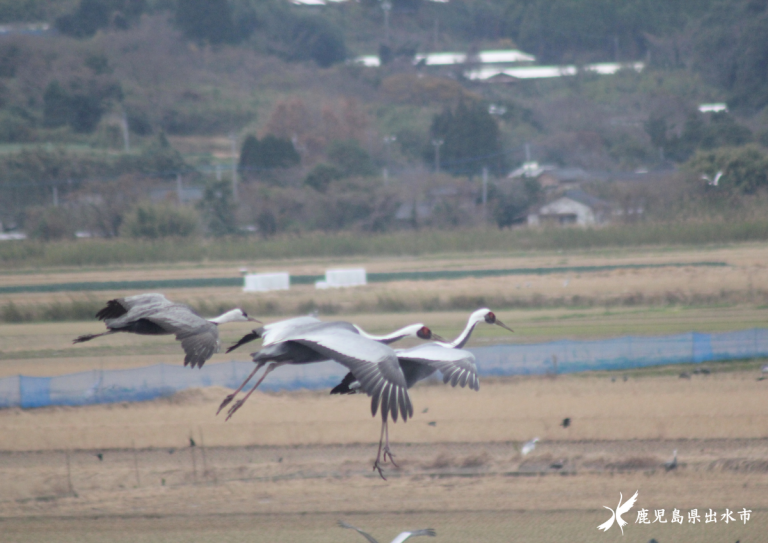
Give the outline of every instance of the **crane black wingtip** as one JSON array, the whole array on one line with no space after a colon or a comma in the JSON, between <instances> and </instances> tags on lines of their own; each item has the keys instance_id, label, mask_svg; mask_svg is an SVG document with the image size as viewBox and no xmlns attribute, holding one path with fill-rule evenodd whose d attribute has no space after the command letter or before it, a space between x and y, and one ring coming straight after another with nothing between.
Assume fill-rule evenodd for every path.
<instances>
[{"instance_id":1,"label":"crane black wingtip","mask_svg":"<svg viewBox=\"0 0 768 543\"><path fill-rule=\"evenodd\" d=\"M352 394L356 393L356 390L351 388L350 385L357 380L352 373L353 372L349 372L338 385L331 390L330 394Z\"/></svg>"},{"instance_id":2,"label":"crane black wingtip","mask_svg":"<svg viewBox=\"0 0 768 543\"><path fill-rule=\"evenodd\" d=\"M227 349L225 353L229 353L242 345L261 338L261 334L257 331L252 332L244 336L236 343Z\"/></svg>"}]
</instances>

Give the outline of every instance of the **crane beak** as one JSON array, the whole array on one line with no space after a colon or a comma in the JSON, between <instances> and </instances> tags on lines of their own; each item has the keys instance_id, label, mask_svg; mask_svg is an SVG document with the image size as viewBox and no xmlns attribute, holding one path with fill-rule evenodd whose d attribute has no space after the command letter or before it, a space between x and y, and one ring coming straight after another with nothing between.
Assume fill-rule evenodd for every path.
<instances>
[{"instance_id":1,"label":"crane beak","mask_svg":"<svg viewBox=\"0 0 768 543\"><path fill-rule=\"evenodd\" d=\"M262 324L262 321L259 321L259 320L252 317L248 317L247 320L247 321L252 322L258 322L256 323Z\"/></svg>"},{"instance_id":2,"label":"crane beak","mask_svg":"<svg viewBox=\"0 0 768 543\"><path fill-rule=\"evenodd\" d=\"M443 337L437 334L433 333L431 339L434 341L445 342L443 343L447 342Z\"/></svg>"},{"instance_id":3,"label":"crane beak","mask_svg":"<svg viewBox=\"0 0 768 543\"><path fill-rule=\"evenodd\" d=\"M514 330L513 330L509 327L497 319L494 323L509 331L514 333Z\"/></svg>"}]
</instances>

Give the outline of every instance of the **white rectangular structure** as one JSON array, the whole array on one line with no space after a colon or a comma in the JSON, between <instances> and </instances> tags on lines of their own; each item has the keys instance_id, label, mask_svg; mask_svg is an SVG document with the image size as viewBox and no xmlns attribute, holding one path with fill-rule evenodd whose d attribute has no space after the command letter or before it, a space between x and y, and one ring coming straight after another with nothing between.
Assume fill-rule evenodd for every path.
<instances>
[{"instance_id":1,"label":"white rectangular structure","mask_svg":"<svg viewBox=\"0 0 768 543\"><path fill-rule=\"evenodd\" d=\"M277 273L270 273L248 274L244 276L244 286L243 290L246 292L262 292L276 290L289 290L290 286L290 275L286 272L279 272Z\"/></svg>"},{"instance_id":2,"label":"white rectangular structure","mask_svg":"<svg viewBox=\"0 0 768 543\"><path fill-rule=\"evenodd\" d=\"M326 270L325 281L320 281L316 282L316 288L322 289L327 288L334 288L367 285L367 277L365 268L358 268L356 269L330 269Z\"/></svg>"}]
</instances>

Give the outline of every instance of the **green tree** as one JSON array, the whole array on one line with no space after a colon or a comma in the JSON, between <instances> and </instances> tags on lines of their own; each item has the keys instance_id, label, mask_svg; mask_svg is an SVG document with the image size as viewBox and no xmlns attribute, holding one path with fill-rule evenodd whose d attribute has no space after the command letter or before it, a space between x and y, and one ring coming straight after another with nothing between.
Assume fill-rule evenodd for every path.
<instances>
[{"instance_id":1,"label":"green tree","mask_svg":"<svg viewBox=\"0 0 768 543\"><path fill-rule=\"evenodd\" d=\"M724 172L717 186L723 189L730 189L747 194L752 194L761 189L768 188L768 154L756 145L747 145L739 147L725 147L709 151L699 151L687 162L686 167L696 175L706 174L712 179L718 171Z\"/></svg>"},{"instance_id":2,"label":"green tree","mask_svg":"<svg viewBox=\"0 0 768 543\"><path fill-rule=\"evenodd\" d=\"M76 226L76 217L72 211L63 207L36 207L26 209L24 225L26 230L32 238L44 241L50 241L74 237Z\"/></svg>"},{"instance_id":3,"label":"green tree","mask_svg":"<svg viewBox=\"0 0 768 543\"><path fill-rule=\"evenodd\" d=\"M261 141L259 147L262 167L270 169L277 168L286 168L300 164L301 159L291 140L268 134Z\"/></svg>"},{"instance_id":4,"label":"green tree","mask_svg":"<svg viewBox=\"0 0 768 543\"><path fill-rule=\"evenodd\" d=\"M146 203L139 205L130 213L126 216L121 228L121 234L136 238L155 239L167 237L190 237L197 231L198 217L193 209L162 204L152 204Z\"/></svg>"},{"instance_id":5,"label":"green tree","mask_svg":"<svg viewBox=\"0 0 768 543\"><path fill-rule=\"evenodd\" d=\"M56 80L52 80L47 86L43 98L43 117L45 126L56 127L67 125L71 126L74 131L81 133L89 133L93 131L100 121L109 101L118 101L122 99L122 89L118 83L111 81L88 81L82 84L73 85L74 89L67 89Z\"/></svg>"},{"instance_id":6,"label":"green tree","mask_svg":"<svg viewBox=\"0 0 768 543\"><path fill-rule=\"evenodd\" d=\"M210 233L215 236L222 236L235 234L239 232L235 218L235 205L232 192L231 183L227 180L213 180L206 184L202 200L198 204Z\"/></svg>"},{"instance_id":7,"label":"green tree","mask_svg":"<svg viewBox=\"0 0 768 543\"><path fill-rule=\"evenodd\" d=\"M79 38L90 38L99 30L113 24L117 28L123 29L127 28L140 17L146 8L146 0L81 0L74 12L58 17L55 22L55 26L61 33Z\"/></svg>"},{"instance_id":8,"label":"green tree","mask_svg":"<svg viewBox=\"0 0 768 543\"><path fill-rule=\"evenodd\" d=\"M291 140L268 134L260 142L254 135L248 135L245 139L241 148L238 169L245 174L254 174L260 171L287 168L298 165L301 159Z\"/></svg>"},{"instance_id":9,"label":"green tree","mask_svg":"<svg viewBox=\"0 0 768 543\"><path fill-rule=\"evenodd\" d=\"M468 103L462 99L454 110L446 109L441 113L434 116L430 131L432 138L442 139L443 143L440 149L441 157L441 168L456 174L476 174L486 167L497 173L501 173L505 168L505 162L501 150L500 131L495 119L489 114L487 106L480 102ZM424 155L429 164L434 163L434 148Z\"/></svg>"},{"instance_id":10,"label":"green tree","mask_svg":"<svg viewBox=\"0 0 768 543\"><path fill-rule=\"evenodd\" d=\"M180 152L173 147L168 140L164 132L161 131L142 151L139 157L130 156L126 156L122 159L127 162L122 169L126 171L139 171L147 175L166 178L172 178L188 168Z\"/></svg>"},{"instance_id":11,"label":"green tree","mask_svg":"<svg viewBox=\"0 0 768 543\"><path fill-rule=\"evenodd\" d=\"M317 16L301 16L293 20L291 31L288 40L289 47L287 56L289 60L312 60L321 67L328 67L336 63L344 61L346 57L346 48L343 34L340 29L328 20Z\"/></svg>"},{"instance_id":12,"label":"green tree","mask_svg":"<svg viewBox=\"0 0 768 543\"><path fill-rule=\"evenodd\" d=\"M711 149L723 146L739 146L750 142L753 138L752 131L747 127L736 122L735 118L730 114L726 112L717 112L712 114L710 122L703 134L700 143L701 148L706 149Z\"/></svg>"},{"instance_id":13,"label":"green tree","mask_svg":"<svg viewBox=\"0 0 768 543\"><path fill-rule=\"evenodd\" d=\"M44 92L43 98L44 102L43 107L43 121L46 126L53 127L63 126L69 124L72 115L71 110L71 103L72 99L70 94L57 80L53 80L47 86Z\"/></svg>"},{"instance_id":14,"label":"green tree","mask_svg":"<svg viewBox=\"0 0 768 543\"><path fill-rule=\"evenodd\" d=\"M315 166L307 175L304 180L304 184L319 192L324 193L330 184L332 182L343 177L344 173L338 168L330 164L320 163Z\"/></svg>"},{"instance_id":15,"label":"green tree","mask_svg":"<svg viewBox=\"0 0 768 543\"><path fill-rule=\"evenodd\" d=\"M503 188L494 184L489 192L488 199L492 209L493 217L499 228L502 228L525 222L529 208L541 200L541 188L537 180L531 178L516 182Z\"/></svg>"},{"instance_id":16,"label":"green tree","mask_svg":"<svg viewBox=\"0 0 768 543\"><path fill-rule=\"evenodd\" d=\"M241 173L245 173L249 170L256 167L255 165L260 163L260 143L257 137L249 133L245 138L241 147L238 169Z\"/></svg>"},{"instance_id":17,"label":"green tree","mask_svg":"<svg viewBox=\"0 0 768 543\"><path fill-rule=\"evenodd\" d=\"M363 149L356 140L333 141L326 151L326 154L332 164L340 170L344 176L371 176L376 174L376 168L368 152Z\"/></svg>"},{"instance_id":18,"label":"green tree","mask_svg":"<svg viewBox=\"0 0 768 543\"><path fill-rule=\"evenodd\" d=\"M175 22L186 38L196 41L217 44L235 41L236 37L232 9L227 0L176 0Z\"/></svg>"}]
</instances>

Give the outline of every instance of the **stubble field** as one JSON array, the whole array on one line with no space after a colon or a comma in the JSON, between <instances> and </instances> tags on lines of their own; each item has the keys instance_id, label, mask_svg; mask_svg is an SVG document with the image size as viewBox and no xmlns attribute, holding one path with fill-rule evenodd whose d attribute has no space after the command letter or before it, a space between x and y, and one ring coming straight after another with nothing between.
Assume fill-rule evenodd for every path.
<instances>
[{"instance_id":1,"label":"stubble field","mask_svg":"<svg viewBox=\"0 0 768 543\"><path fill-rule=\"evenodd\" d=\"M479 393L430 384L413 389L414 420L390 425L398 469L389 465L385 482L370 470L380 429L378 419L371 419L366 397L329 397L326 392L256 393L229 423L214 415L225 389L190 390L171 398L145 403L0 411L0 542L362 541L361 536L335 525L342 518L387 542L402 530L435 527L438 541L678 541L762 541L768 525L768 380L760 380L760 361L708 364L709 373L680 379L681 367L578 375L483 380ZM664 268L424 282L383 283L357 290L317 292L307 286L264 296L243 295L235 289L208 289L165 292L176 299L209 303L276 304L287 314L310 301L377 333L411 322L423 321L448 338L462 329L467 311L407 311L381 313L361 310L361 301L404 300L472 296L486 299L552 299L554 307L508 308L496 312L516 333L480 326L470 345L673 333L693 330L720 331L765 326L768 310L760 298L768 286L768 247L750 245L714 249L507 257L492 254L481 260L486 268L719 261L727 266ZM101 328L92 322L7 324L0 326L0 375L56 375L99 368L117 369L181 360L174 339L119 335L72 347L71 337ZM58 270L3 274L2 284L107 280L136 275L134 267L105 270ZM366 265L370 271L480 267L475 258L443 257L431 259L341 263ZM232 274L241 263L229 265L148 267L142 271L149 277L207 277ZM638 505L626 515L625 537L614 525L605 535L595 528L611 515L603 506L616 507L619 491L626 498L639 489ZM698 508L701 524L634 524L639 509L665 510L666 518ZM319 274L330 262L250 263L255 268ZM4 295L16 304L38 304L87 296L81 293ZM722 513L752 509L750 521L723 522ZM247 324L221 330L226 344L248 331ZM533 453L522 457L519 446L534 436L542 439ZM663 468L677 448L679 463L674 471ZM704 512L718 511L718 523L705 523ZM98 299L127 294L106 292L86 295ZM606 304L630 296L636 302ZM212 362L230 359L218 354Z\"/></svg>"}]
</instances>

